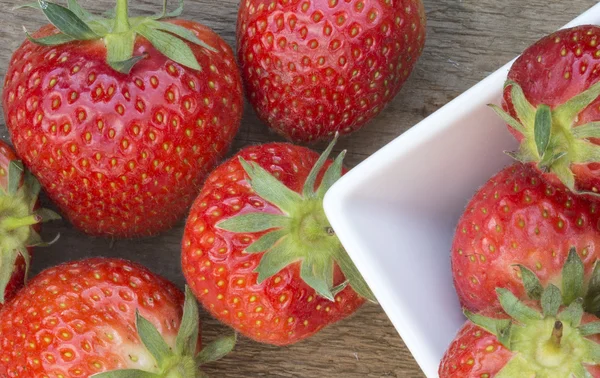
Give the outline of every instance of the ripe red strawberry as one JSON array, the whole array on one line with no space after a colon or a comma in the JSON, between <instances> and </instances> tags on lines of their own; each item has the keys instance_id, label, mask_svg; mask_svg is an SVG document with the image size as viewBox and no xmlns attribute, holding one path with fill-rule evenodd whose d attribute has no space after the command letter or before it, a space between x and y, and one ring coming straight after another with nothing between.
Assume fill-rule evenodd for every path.
<instances>
[{"instance_id":1,"label":"ripe red strawberry","mask_svg":"<svg viewBox=\"0 0 600 378\"><path fill-rule=\"evenodd\" d=\"M449 347L440 364L439 371L439 378L483 378L545 377L560 378L585 377L600 378L600 336L600 319L583 311L583 299L579 298L568 306L562 306L567 296L554 285L550 285L544 290L532 274L535 282L532 287L530 282L526 291L538 293L536 301L522 302L506 289L497 289L498 298L502 308L492 307L475 314L465 310L465 315L470 319L465 324ZM573 253L575 257L565 264L562 280L569 283L568 287L580 287L584 286L581 260Z\"/></svg>"},{"instance_id":2,"label":"ripe red strawberry","mask_svg":"<svg viewBox=\"0 0 600 378\"><path fill-rule=\"evenodd\" d=\"M59 218L57 214L47 209L38 209L38 196L40 189L39 183L29 172L25 171L22 164L8 145L0 140L0 307L13 296L16 291L22 287L26 279L33 250L32 247L47 245L40 238L38 225L42 222Z\"/></svg>"},{"instance_id":3,"label":"ripe red strawberry","mask_svg":"<svg viewBox=\"0 0 600 378\"><path fill-rule=\"evenodd\" d=\"M184 274L192 290L203 304L215 317L244 334L258 341L277 345L287 345L309 337L324 327L353 313L365 302L360 296L373 299L372 294L343 248L326 218L322 204L323 197L328 188L342 175L343 151L334 162L326 161L333 144L320 156L307 148L281 143L272 143L246 148L216 169L208 178L190 213L184 233L182 262Z\"/></svg>"},{"instance_id":4,"label":"ripe red strawberry","mask_svg":"<svg viewBox=\"0 0 600 378\"><path fill-rule=\"evenodd\" d=\"M560 31L545 37L530 47L516 60L509 73L504 92L503 107L505 112L495 106L496 111L508 122L510 130L522 144L514 156L517 160L537 166L550 180L562 182L573 191L599 192L600 188L600 146L600 123L600 81L600 27L586 25Z\"/></svg>"},{"instance_id":5,"label":"ripe red strawberry","mask_svg":"<svg viewBox=\"0 0 600 378\"><path fill-rule=\"evenodd\" d=\"M358 129L375 116L395 97L408 77L421 54L425 40L425 12L421 0L345 0L299 0L285 1L263 0L243 0L240 6L237 28L238 54L248 98L262 120L279 133L296 142L309 142L332 138L336 132L347 134Z\"/></svg>"},{"instance_id":6,"label":"ripe red strawberry","mask_svg":"<svg viewBox=\"0 0 600 378\"><path fill-rule=\"evenodd\" d=\"M533 375L526 375L529 371L519 364L521 358L515 357L516 353L500 343L497 336L468 320L461 329L447 351L440 365L439 378L452 378L511 377L533 377ZM544 335L549 341L553 331L552 320L546 319L527 326L527 331L539 333L538 338L545 342ZM600 378L600 361L591 359L584 362L592 365L585 368L590 375L586 377ZM507 315L501 310L488 310L478 314L496 319L508 319ZM596 316L585 313L581 319L582 324L593 324L600 320ZM519 351L521 355L530 356L534 349ZM570 378L577 375L560 375L548 375L559 378ZM567 361L577 361L581 366L581 358L575 360L567 356ZM586 338L592 340L596 343L600 340L597 336ZM514 361L512 366L503 371L501 370L509 365L509 361ZM527 360L527 366L534 365L535 361ZM584 337L580 336L576 339L580 341ZM563 357L565 353L558 354ZM553 367L551 361L549 367Z\"/></svg>"},{"instance_id":7,"label":"ripe red strawberry","mask_svg":"<svg viewBox=\"0 0 600 378\"><path fill-rule=\"evenodd\" d=\"M40 273L10 302L0 312L0 377L86 377L99 373L95 378L125 377L115 370L133 369L127 377L202 377L197 365L220 357L234 346L234 337L222 339L205 348L196 356L196 352L200 344L198 308L192 294L187 291L185 306L183 293L169 282L138 265L124 260L95 258L61 265Z\"/></svg>"},{"instance_id":8,"label":"ripe red strawberry","mask_svg":"<svg viewBox=\"0 0 600 378\"><path fill-rule=\"evenodd\" d=\"M17 152L61 210L78 229L93 235L120 237L132 237L156 234L171 227L186 212L204 178L226 151L239 127L243 105L239 72L230 47L216 34L201 24L177 19L127 18L126 0L119 0L115 20L103 19L89 14L70 1L71 10L42 1L44 13L56 27L45 26L14 53L7 72L3 95L3 104L8 128Z\"/></svg>"},{"instance_id":9,"label":"ripe red strawberry","mask_svg":"<svg viewBox=\"0 0 600 378\"><path fill-rule=\"evenodd\" d=\"M488 181L472 198L458 223L451 252L452 267L455 287L462 304L471 311L482 310L497 303L494 291L497 287L507 288L520 298L524 298L525 294L521 282L519 264L535 272L544 286L550 283L560 284L560 273L570 248L574 247L582 254L587 278L592 272L594 263L600 256L600 234L597 229L600 222L600 201L573 194L562 184L555 185L547 183L539 172L527 165L516 164L504 169Z\"/></svg>"}]
</instances>

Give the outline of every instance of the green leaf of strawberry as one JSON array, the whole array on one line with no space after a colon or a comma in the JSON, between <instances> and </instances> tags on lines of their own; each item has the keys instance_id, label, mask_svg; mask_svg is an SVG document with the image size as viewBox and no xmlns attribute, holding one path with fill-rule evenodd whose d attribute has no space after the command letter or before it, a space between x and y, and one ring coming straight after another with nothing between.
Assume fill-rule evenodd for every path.
<instances>
[{"instance_id":1,"label":"green leaf of strawberry","mask_svg":"<svg viewBox=\"0 0 600 378\"><path fill-rule=\"evenodd\" d=\"M196 355L199 331L199 315L196 301L190 289L186 286L183 317L177 336L174 350L170 347L155 326L136 311L136 327L138 335L146 349L153 357L160 372L154 373L136 369L128 369L109 371L93 375L94 378L152 377L159 378L182 378L203 377L204 375L199 369L201 365L219 360L228 354L234 349L236 342L236 335L219 338L205 347Z\"/></svg>"},{"instance_id":2,"label":"green leaf of strawberry","mask_svg":"<svg viewBox=\"0 0 600 378\"><path fill-rule=\"evenodd\" d=\"M537 276L530 270L526 267L522 265L518 264L517 266L519 267L524 288L525 288L528 297L534 300L540 300L544 291L544 290Z\"/></svg>"},{"instance_id":3,"label":"green leaf of strawberry","mask_svg":"<svg viewBox=\"0 0 600 378\"><path fill-rule=\"evenodd\" d=\"M544 105L537 108L535 117L534 130L535 140L538 154L542 157L542 162L546 154L546 150L550 141L551 127L552 126L551 111L550 107Z\"/></svg>"},{"instance_id":4,"label":"green leaf of strawberry","mask_svg":"<svg viewBox=\"0 0 600 378\"><path fill-rule=\"evenodd\" d=\"M0 307L12 295L15 288L22 286L28 275L31 257L30 252L28 248L47 245L52 243L45 243L34 228L37 224L61 218L54 211L38 208L38 197L40 190L40 186L38 182L25 168L6 144L0 141ZM9 286L13 289L8 291ZM22 277L15 277L22 274ZM22 263L23 267L18 266Z\"/></svg>"},{"instance_id":5,"label":"green leaf of strawberry","mask_svg":"<svg viewBox=\"0 0 600 378\"><path fill-rule=\"evenodd\" d=\"M165 2L162 13L157 16L129 18L126 0L118 0L115 11L106 18L93 15L84 9L74 0L69 0L67 8L44 0L38 0L37 4L30 4L18 7L28 7L40 9L52 24L58 29L61 33L39 38L33 38L27 33L28 38L35 43L47 46L56 46L79 40L88 40L103 39L107 49L107 61L110 66L117 71L128 74L136 63L144 59L144 55L133 56L134 44L138 33L149 41L163 54L174 61L195 70L200 70L201 68L192 50L184 41L192 43L213 52L217 50L199 38L189 30L181 26L159 21L164 18L176 17L181 14L183 7L183 1L179 2L178 8L172 12L167 12Z\"/></svg>"},{"instance_id":6,"label":"green leaf of strawberry","mask_svg":"<svg viewBox=\"0 0 600 378\"><path fill-rule=\"evenodd\" d=\"M24 168L22 162L14 160L9 163L8 174L8 182L6 190L8 195L12 196L16 195L18 189L24 173Z\"/></svg>"},{"instance_id":7,"label":"green leaf of strawberry","mask_svg":"<svg viewBox=\"0 0 600 378\"><path fill-rule=\"evenodd\" d=\"M543 311L543 315L546 317L551 316L556 316L560 307L562 303L562 298L560 290L554 285L550 284L543 293L541 297L541 303Z\"/></svg>"},{"instance_id":8,"label":"green leaf of strawberry","mask_svg":"<svg viewBox=\"0 0 600 378\"><path fill-rule=\"evenodd\" d=\"M187 67L197 70L201 69L192 51L188 45L180 39L170 34L151 27L147 24L143 23L137 26L135 30L149 41L162 53L167 57Z\"/></svg>"},{"instance_id":9,"label":"green leaf of strawberry","mask_svg":"<svg viewBox=\"0 0 600 378\"><path fill-rule=\"evenodd\" d=\"M73 12L76 16L85 21L93 19L94 17L91 13L82 8L77 1L78 0L67 0L68 8L69 10Z\"/></svg>"},{"instance_id":10,"label":"green leaf of strawberry","mask_svg":"<svg viewBox=\"0 0 600 378\"><path fill-rule=\"evenodd\" d=\"M283 213L288 215L296 210L297 204L303 201L301 196L288 188L263 168L254 163L249 163L241 157L240 162L245 171L248 176L248 182L254 191L264 199L276 205Z\"/></svg>"},{"instance_id":11,"label":"green leaf of strawberry","mask_svg":"<svg viewBox=\"0 0 600 378\"><path fill-rule=\"evenodd\" d=\"M583 263L576 251L575 248L571 248L570 250L562 271L562 285L563 301L565 304L569 304L576 299L584 297L584 268Z\"/></svg>"},{"instance_id":12,"label":"green leaf of strawberry","mask_svg":"<svg viewBox=\"0 0 600 378\"><path fill-rule=\"evenodd\" d=\"M152 355L159 366L163 366L170 356L171 352L170 348L164 340L154 325L144 318L140 316L139 312L136 312L136 327L141 340L148 350Z\"/></svg>"},{"instance_id":13,"label":"green leaf of strawberry","mask_svg":"<svg viewBox=\"0 0 600 378\"><path fill-rule=\"evenodd\" d=\"M574 128L572 132L574 137L578 139L595 138L600 138L600 122L590 122L590 123Z\"/></svg>"},{"instance_id":14,"label":"green leaf of strawberry","mask_svg":"<svg viewBox=\"0 0 600 378\"><path fill-rule=\"evenodd\" d=\"M27 38L32 42L40 45L49 46L54 46L63 44L75 41L75 38L68 35L62 33L58 33L50 36L38 38L33 38L27 31L26 33Z\"/></svg>"},{"instance_id":15,"label":"green leaf of strawberry","mask_svg":"<svg viewBox=\"0 0 600 378\"><path fill-rule=\"evenodd\" d=\"M257 281L261 283L296 261L301 263L301 278L321 296L333 301L333 277L334 261L339 265L348 280L348 284L360 295L375 302L374 297L364 280L333 233L325 216L322 206L323 197L330 186L342 176L343 152L327 169L319 187L315 189L316 180L337 141L337 136L315 163L304 183L302 195L290 189L259 165L253 162L248 162L240 156L240 162L248 177L248 182L257 195L278 207L282 214L250 213L239 215L220 222L217 226L230 232L247 233L272 230L248 248L251 253L265 252L256 271L259 275ZM304 243L298 241L310 241L314 250L307 251Z\"/></svg>"},{"instance_id":16,"label":"green leaf of strawberry","mask_svg":"<svg viewBox=\"0 0 600 378\"><path fill-rule=\"evenodd\" d=\"M213 52L217 52L217 50L200 39L193 33L190 30L175 24L153 20L148 20L144 22L144 23L152 28L170 33L175 35L187 41L195 44L208 50ZM175 17L174 14L176 13L170 13L167 17Z\"/></svg>"},{"instance_id":17,"label":"green leaf of strawberry","mask_svg":"<svg viewBox=\"0 0 600 378\"><path fill-rule=\"evenodd\" d=\"M512 323L510 319L497 319L488 317L475 313L473 313L467 310L464 310L464 314L470 321L491 333L497 335L499 341L506 347L510 347L510 339Z\"/></svg>"},{"instance_id":18,"label":"green leaf of strawberry","mask_svg":"<svg viewBox=\"0 0 600 378\"><path fill-rule=\"evenodd\" d=\"M586 296L584 300L584 307L588 312L595 313L600 313L600 263L597 261L593 268L591 276L589 280L587 289L588 291Z\"/></svg>"},{"instance_id":19,"label":"green leaf of strawberry","mask_svg":"<svg viewBox=\"0 0 600 378\"><path fill-rule=\"evenodd\" d=\"M195 357L196 362L199 366L207 363L216 361L222 358L231 352L235 346L237 337L234 335L220 338L214 341L202 349L200 353Z\"/></svg>"},{"instance_id":20,"label":"green leaf of strawberry","mask_svg":"<svg viewBox=\"0 0 600 378\"><path fill-rule=\"evenodd\" d=\"M290 226L290 218L282 215L262 213L251 213L247 214L244 214L237 217L226 220L220 223L219 227L233 232L242 233L248 233L264 231L277 228L284 228Z\"/></svg>"},{"instance_id":21,"label":"green leaf of strawberry","mask_svg":"<svg viewBox=\"0 0 600 378\"><path fill-rule=\"evenodd\" d=\"M558 319L569 323L575 327L579 326L579 324L584 313L582 304L583 302L581 298L574 301L558 315Z\"/></svg>"},{"instance_id":22,"label":"green leaf of strawberry","mask_svg":"<svg viewBox=\"0 0 600 378\"><path fill-rule=\"evenodd\" d=\"M478 313L473 313L465 309L464 313L469 320L458 334L446 353L440 365L439 374L441 378L467 376L512 378L517 377L553 377L557 378L590 377L592 371L596 372L600 359L600 346L596 340L586 337L600 333L600 322L597 317L583 312L583 298L579 297L573 300L567 307L561 306L564 298L569 298L571 294L562 294L557 286L550 284L545 289L538 300L525 302L518 299L509 290L498 288L497 292L503 312L491 308ZM565 263L563 280L569 278L570 282L565 286L570 290L584 285L584 278L578 267L581 262L575 252L571 251L570 256ZM538 287L539 279L530 277L529 272L524 275L531 288ZM476 329L480 327L487 331L485 335ZM533 293L536 298L540 292L536 289ZM576 277L581 278L579 283L574 282Z\"/></svg>"},{"instance_id":23,"label":"green leaf of strawberry","mask_svg":"<svg viewBox=\"0 0 600 378\"><path fill-rule=\"evenodd\" d=\"M199 328L199 323L194 320L199 319L198 306L196 300L188 300L184 302L183 320L176 338L176 353L183 355L190 355L194 353L198 342ZM185 291L186 298L191 298L194 296L187 285Z\"/></svg>"},{"instance_id":24,"label":"green leaf of strawberry","mask_svg":"<svg viewBox=\"0 0 600 378\"><path fill-rule=\"evenodd\" d=\"M89 40L96 39L100 37L79 17L69 9L57 4L52 3L44 0L38 0L40 8L49 21L59 29L63 33L77 40Z\"/></svg>"},{"instance_id":25,"label":"green leaf of strawberry","mask_svg":"<svg viewBox=\"0 0 600 378\"><path fill-rule=\"evenodd\" d=\"M598 334L600 334L600 321L596 321L598 322L593 322L585 324L578 328L583 336L588 336Z\"/></svg>"},{"instance_id":26,"label":"green leaf of strawberry","mask_svg":"<svg viewBox=\"0 0 600 378\"><path fill-rule=\"evenodd\" d=\"M522 322L526 322L532 320L540 319L543 316L539 312L530 307L526 305L516 297L513 293L506 289L502 288L498 288L497 291L499 301L502 307L506 313L518 321Z\"/></svg>"}]
</instances>

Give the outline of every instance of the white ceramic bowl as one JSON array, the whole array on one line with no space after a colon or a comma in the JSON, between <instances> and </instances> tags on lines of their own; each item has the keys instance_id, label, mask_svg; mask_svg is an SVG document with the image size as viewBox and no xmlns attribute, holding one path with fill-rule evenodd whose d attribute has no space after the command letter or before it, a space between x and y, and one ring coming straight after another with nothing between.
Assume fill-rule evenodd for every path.
<instances>
[{"instance_id":1,"label":"white ceramic bowl","mask_svg":"<svg viewBox=\"0 0 600 378\"><path fill-rule=\"evenodd\" d=\"M468 200L483 183L510 161L502 152L517 147L503 122L485 105L500 102L501 90L512 61L391 142L348 173L332 187L325 199L325 209L334 229L418 363L428 378L436 377L439 363L447 347L464 321L452 281L449 253L455 226ZM600 24L600 3L567 25Z\"/></svg>"}]
</instances>

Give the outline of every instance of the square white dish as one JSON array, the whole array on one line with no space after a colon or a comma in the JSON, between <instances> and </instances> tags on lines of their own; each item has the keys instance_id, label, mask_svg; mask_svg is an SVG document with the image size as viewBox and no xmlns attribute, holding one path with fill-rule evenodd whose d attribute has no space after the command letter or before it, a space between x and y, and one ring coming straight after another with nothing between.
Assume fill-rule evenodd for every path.
<instances>
[{"instance_id":1,"label":"square white dish","mask_svg":"<svg viewBox=\"0 0 600 378\"><path fill-rule=\"evenodd\" d=\"M502 151L515 149L516 144L505 125L486 104L499 103L510 62L388 144L349 172L330 189L325 198L325 210L334 229L422 370L430 378L436 377L439 363L447 347L464 321L452 281L449 252L456 223L468 200L481 185L511 160ZM584 24L600 24L600 3L565 26L569 27Z\"/></svg>"}]
</instances>

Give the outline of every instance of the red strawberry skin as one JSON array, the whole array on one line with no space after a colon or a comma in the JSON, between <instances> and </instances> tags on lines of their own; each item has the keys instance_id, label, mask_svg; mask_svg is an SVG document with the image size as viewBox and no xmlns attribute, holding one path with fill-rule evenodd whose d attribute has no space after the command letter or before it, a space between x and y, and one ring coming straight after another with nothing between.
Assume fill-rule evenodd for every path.
<instances>
[{"instance_id":1,"label":"red strawberry skin","mask_svg":"<svg viewBox=\"0 0 600 378\"><path fill-rule=\"evenodd\" d=\"M541 104L545 104L553 108L565 103L574 96L583 92L600 79L600 52L598 48L600 40L600 27L589 25L585 25L569 29L564 29L547 36L528 48L524 52L514 63L508 75L508 79L513 81L520 85L528 101L535 107ZM581 190L600 190L600 164L595 163L575 164L570 166L575 174L576 186ZM587 123L600 121L600 98L598 98L580 113L574 125L582 125ZM504 89L503 107L508 113L517 118L516 112L511 101L510 86ZM523 141L523 135L509 128L511 132L519 141ZM558 181L553 174L548 174L547 179ZM599 139L590 139L593 143L598 144Z\"/></svg>"},{"instance_id":2,"label":"red strawberry skin","mask_svg":"<svg viewBox=\"0 0 600 378\"><path fill-rule=\"evenodd\" d=\"M365 302L349 286L337 295L334 303L321 297L300 278L299 263L292 264L259 285L255 271L263 253L248 254L243 250L265 233L237 234L215 227L218 222L238 214L260 211L268 213L279 213L276 207L257 196L250 188L246 180L246 174L239 161L239 157L255 162L276 177L290 189L300 192L311 169L319 157L317 153L303 147L281 143L272 143L264 145L245 148L232 158L217 168L208 178L203 189L192 207L186 226L183 241L182 265L184 274L190 287L202 304L213 316L254 340L275 345L287 345L309 337L327 325L342 319L355 312ZM336 265L334 280L335 285L344 282L344 277ZM325 171L331 162L327 163L320 173Z\"/></svg>"},{"instance_id":3,"label":"red strawberry skin","mask_svg":"<svg viewBox=\"0 0 600 378\"><path fill-rule=\"evenodd\" d=\"M514 354L500 343L495 336L468 320L461 329L447 350L440 364L439 373L439 378L478 378L485 377L492 378L507 364ZM509 318L501 309L495 308L489 308L479 314L499 319ZM600 377L600 366L588 366L586 370L595 378ZM599 319L593 315L584 313L582 324L593 322ZM598 342L598 336L593 336L589 338Z\"/></svg>"},{"instance_id":4,"label":"red strawberry skin","mask_svg":"<svg viewBox=\"0 0 600 378\"><path fill-rule=\"evenodd\" d=\"M186 211L206 175L227 150L239 127L243 107L240 75L231 49L219 36L204 26L190 21L174 20L169 21L193 31L195 35L217 49L218 54L189 43L203 70L199 71L186 68L168 59L141 37L136 40L135 55L146 53L148 57L137 64L128 76L112 70L106 62L106 48L101 41L76 42L56 47L44 47L26 41L15 51L7 71L3 95L3 103L7 125L18 155L39 180L49 196L76 227L91 235L118 237L135 237L155 234L170 228ZM35 37L46 36L57 32L52 26L45 26Z\"/></svg>"},{"instance_id":5,"label":"red strawberry skin","mask_svg":"<svg viewBox=\"0 0 600 378\"><path fill-rule=\"evenodd\" d=\"M238 54L248 98L262 120L279 133L296 142L311 142L324 139L332 139L336 131L346 135L360 128L379 113L396 95L410 74L422 51L425 40L425 12L421 0L364 0L358 1L328 0L295 0L291 1L243 0L240 6L237 29Z\"/></svg>"},{"instance_id":6,"label":"red strawberry skin","mask_svg":"<svg viewBox=\"0 0 600 378\"><path fill-rule=\"evenodd\" d=\"M492 377L505 366L508 361L513 357L513 353L502 345L495 336L469 321L467 321L457 334L457 335L448 348L440 364L439 373L439 378L479 378L484 376ZM500 319L505 319L509 318L501 309L495 308L491 308L481 312L482 315Z\"/></svg>"},{"instance_id":7,"label":"red strawberry skin","mask_svg":"<svg viewBox=\"0 0 600 378\"><path fill-rule=\"evenodd\" d=\"M502 287L510 290L518 297L524 300L525 296L519 268L514 264L522 264L536 274L544 287L549 283L560 284L562 267L571 247L575 247L584 263L586 276L591 274L594 262L600 257L600 237L598 230L600 219L600 204L597 200L572 194L566 187L547 183L538 171L527 165L515 164L504 169L488 181L472 198L458 223L451 251L451 258L454 283L462 305L472 311L481 310L498 303L495 288Z\"/></svg>"},{"instance_id":8,"label":"red strawberry skin","mask_svg":"<svg viewBox=\"0 0 600 378\"><path fill-rule=\"evenodd\" d=\"M18 255L14 265L14 271L5 289L5 299L8 300L22 287L25 281L26 265L24 258L20 255ZM7 191L9 166L12 161L18 160L18 159L11 147L2 141L0 141L0 191ZM30 257L34 248L27 248L30 255ZM2 308L2 304L0 302L0 308Z\"/></svg>"},{"instance_id":9,"label":"red strawberry skin","mask_svg":"<svg viewBox=\"0 0 600 378\"><path fill-rule=\"evenodd\" d=\"M4 142L0 140L0 188L5 192L8 188L8 178L9 166L11 162L18 160L18 159L12 148Z\"/></svg>"},{"instance_id":10,"label":"red strawberry skin","mask_svg":"<svg viewBox=\"0 0 600 378\"><path fill-rule=\"evenodd\" d=\"M0 312L0 377L38 377L47 376L86 377L100 372L126 368L151 368L154 363L137 335L135 323L136 310L154 325L172 348L180 324L184 296L175 286L139 265L124 260L95 258L61 265L44 271L37 276L9 303Z\"/></svg>"}]
</instances>

